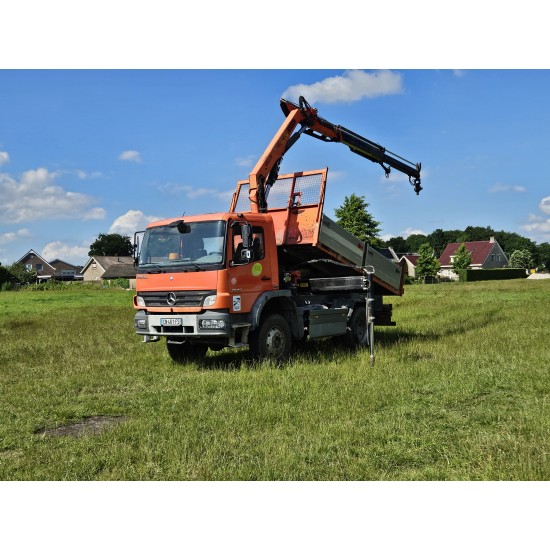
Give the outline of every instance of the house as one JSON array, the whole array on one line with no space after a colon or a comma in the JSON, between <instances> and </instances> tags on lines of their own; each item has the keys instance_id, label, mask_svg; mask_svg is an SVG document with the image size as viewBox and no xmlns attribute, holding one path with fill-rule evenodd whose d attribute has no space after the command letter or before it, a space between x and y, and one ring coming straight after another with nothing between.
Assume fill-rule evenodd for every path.
<instances>
[{"instance_id":1,"label":"house","mask_svg":"<svg viewBox=\"0 0 550 550\"><path fill-rule=\"evenodd\" d=\"M416 278L416 265L419 255L417 254L409 253L405 254L397 253L400 258L400 262L407 267L407 273L409 277Z\"/></svg>"},{"instance_id":2,"label":"house","mask_svg":"<svg viewBox=\"0 0 550 550\"><path fill-rule=\"evenodd\" d=\"M135 270L133 257L119 256L92 256L85 265L81 272L84 282L101 282L119 278L125 278L130 280L130 288L135 288L136 268Z\"/></svg>"},{"instance_id":3,"label":"house","mask_svg":"<svg viewBox=\"0 0 550 550\"><path fill-rule=\"evenodd\" d=\"M37 273L37 278L39 282L44 282L50 280L78 280L82 278L79 273L82 267L73 265L58 259L48 262L32 249L15 263L21 263L29 270L34 269Z\"/></svg>"},{"instance_id":4,"label":"house","mask_svg":"<svg viewBox=\"0 0 550 550\"><path fill-rule=\"evenodd\" d=\"M503 268L508 267L508 260L504 252L493 236L487 241L481 241L467 242L463 243L466 249L471 255L471 260L470 269L486 269ZM440 269L439 273L440 277L453 280L458 280L458 275L454 272L452 263L457 250L462 243L453 243L447 245L440 258Z\"/></svg>"},{"instance_id":5,"label":"house","mask_svg":"<svg viewBox=\"0 0 550 550\"><path fill-rule=\"evenodd\" d=\"M46 281L52 278L55 273L55 267L48 262L32 249L31 249L16 262L24 265L28 271L34 269L37 274L38 281Z\"/></svg>"},{"instance_id":6,"label":"house","mask_svg":"<svg viewBox=\"0 0 550 550\"><path fill-rule=\"evenodd\" d=\"M418 258L418 254L408 252L410 253L395 252L392 247L382 248L376 250L383 255L387 259L395 263L398 263L405 267L407 271L404 273L410 277L416 278L415 272L416 264Z\"/></svg>"},{"instance_id":7,"label":"house","mask_svg":"<svg viewBox=\"0 0 550 550\"><path fill-rule=\"evenodd\" d=\"M60 259L55 259L50 262L50 265L54 267L55 271L54 279L59 280L82 280L82 276L80 273L82 269L82 266L76 266Z\"/></svg>"}]
</instances>

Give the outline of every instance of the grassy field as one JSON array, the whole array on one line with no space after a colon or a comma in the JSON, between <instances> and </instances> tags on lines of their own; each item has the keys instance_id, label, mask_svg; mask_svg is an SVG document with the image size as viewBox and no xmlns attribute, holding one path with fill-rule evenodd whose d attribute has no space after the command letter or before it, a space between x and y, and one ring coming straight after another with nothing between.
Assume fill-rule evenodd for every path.
<instances>
[{"instance_id":1,"label":"grassy field","mask_svg":"<svg viewBox=\"0 0 550 550\"><path fill-rule=\"evenodd\" d=\"M121 290L80 290L0 293L0 480L548 480L550 476L550 281L514 281L408 286L404 297L393 299L396 326L377 329L377 362L371 370L367 351L350 353L328 341L304 345L283 368L252 362L244 351L209 352L204 366L178 366L169 360L164 343L144 344L133 332L132 293ZM48 434L47 430L95 416L118 417L118 422L98 433L85 432L77 436Z\"/></svg>"}]
</instances>

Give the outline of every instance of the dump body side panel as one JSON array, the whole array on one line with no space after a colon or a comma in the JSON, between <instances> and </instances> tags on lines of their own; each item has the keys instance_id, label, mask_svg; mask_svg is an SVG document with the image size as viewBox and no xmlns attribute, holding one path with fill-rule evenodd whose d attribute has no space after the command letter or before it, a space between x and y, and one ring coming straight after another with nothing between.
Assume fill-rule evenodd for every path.
<instances>
[{"instance_id":1,"label":"dump body side panel","mask_svg":"<svg viewBox=\"0 0 550 550\"><path fill-rule=\"evenodd\" d=\"M273 219L280 271L288 271L298 269L303 270L306 277L335 277L356 275L362 272L361 266L365 265L374 268L373 280L379 293L401 295L403 291L402 267L385 258L372 247L368 246L366 252L364 243L323 214L325 192L328 169L314 171L302 172L280 176L271 189L268 199L268 211ZM239 181L233 202L234 212L249 211L248 181Z\"/></svg>"}]
</instances>

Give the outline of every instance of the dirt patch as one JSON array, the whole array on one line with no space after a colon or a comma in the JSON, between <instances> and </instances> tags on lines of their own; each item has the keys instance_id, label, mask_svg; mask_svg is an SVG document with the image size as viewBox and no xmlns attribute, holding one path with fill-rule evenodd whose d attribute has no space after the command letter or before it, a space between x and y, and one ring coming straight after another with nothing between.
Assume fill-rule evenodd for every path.
<instances>
[{"instance_id":1,"label":"dirt patch","mask_svg":"<svg viewBox=\"0 0 550 550\"><path fill-rule=\"evenodd\" d=\"M106 429L127 419L125 416L92 416L90 417L85 417L82 421L63 425L53 428L41 428L33 432L37 435L58 436L68 436L77 437L88 434L95 435L102 433Z\"/></svg>"}]
</instances>

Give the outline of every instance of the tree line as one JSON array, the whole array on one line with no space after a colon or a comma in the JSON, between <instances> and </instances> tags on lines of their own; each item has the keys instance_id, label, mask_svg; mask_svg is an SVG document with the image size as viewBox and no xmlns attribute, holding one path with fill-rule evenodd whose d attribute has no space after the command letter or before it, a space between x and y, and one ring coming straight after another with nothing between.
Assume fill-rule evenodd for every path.
<instances>
[{"instance_id":1,"label":"tree line","mask_svg":"<svg viewBox=\"0 0 550 550\"><path fill-rule=\"evenodd\" d=\"M530 267L544 267L550 270L550 243L537 244L532 240L517 233L500 230L496 230L489 226L469 226L464 229L458 229L446 230L439 228L427 235L419 234L413 234L407 237L395 237L385 240L380 239L381 225L368 211L369 204L365 201L365 197L353 194L344 198L344 203L334 211L339 224L356 236L376 248L386 248L391 247L397 253L419 253L423 245L428 245L438 259L448 244L478 241L486 241L493 237L499 243L509 260L514 256L530 257Z\"/></svg>"}]
</instances>

